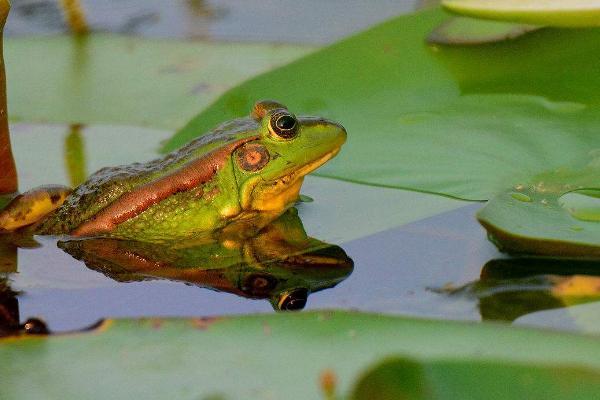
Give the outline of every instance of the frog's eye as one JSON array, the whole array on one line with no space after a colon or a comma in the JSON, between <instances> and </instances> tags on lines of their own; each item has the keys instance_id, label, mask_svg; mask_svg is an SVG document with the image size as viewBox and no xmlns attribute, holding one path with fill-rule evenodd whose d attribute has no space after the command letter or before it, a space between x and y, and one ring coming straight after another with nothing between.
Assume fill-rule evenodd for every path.
<instances>
[{"instance_id":1,"label":"frog's eye","mask_svg":"<svg viewBox=\"0 0 600 400\"><path fill-rule=\"evenodd\" d=\"M298 123L296 117L288 112L283 110L273 114L270 119L269 126L271 132L275 135L281 138L286 139L290 139L296 136Z\"/></svg>"},{"instance_id":2,"label":"frog's eye","mask_svg":"<svg viewBox=\"0 0 600 400\"><path fill-rule=\"evenodd\" d=\"M245 145L238 149L237 154L237 159L238 163L243 170L251 172L255 172L260 170L269 162L270 158L269 152L263 145L252 143Z\"/></svg>"}]
</instances>

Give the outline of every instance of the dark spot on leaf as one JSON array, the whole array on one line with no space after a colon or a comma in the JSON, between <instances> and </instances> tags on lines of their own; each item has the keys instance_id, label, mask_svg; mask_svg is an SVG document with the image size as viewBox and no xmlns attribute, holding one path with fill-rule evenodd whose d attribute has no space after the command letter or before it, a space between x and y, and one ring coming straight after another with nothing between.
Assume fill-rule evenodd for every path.
<instances>
[{"instance_id":1,"label":"dark spot on leaf","mask_svg":"<svg viewBox=\"0 0 600 400\"><path fill-rule=\"evenodd\" d=\"M322 371L319 377L319 383L321 390L325 396L326 399L335 398L335 395L337 383L337 379L336 375L334 371L330 369L325 369L327 370Z\"/></svg>"},{"instance_id":2,"label":"dark spot on leaf","mask_svg":"<svg viewBox=\"0 0 600 400\"><path fill-rule=\"evenodd\" d=\"M215 317L200 317L202 318L198 318L192 319L192 323L195 328L199 330L204 330L208 329L209 326L222 319L223 318Z\"/></svg>"}]
</instances>

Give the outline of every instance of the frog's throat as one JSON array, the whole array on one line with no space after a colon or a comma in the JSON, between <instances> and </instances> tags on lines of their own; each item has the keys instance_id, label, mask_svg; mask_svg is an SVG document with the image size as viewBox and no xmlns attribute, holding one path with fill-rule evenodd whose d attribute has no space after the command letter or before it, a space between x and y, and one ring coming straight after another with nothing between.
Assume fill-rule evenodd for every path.
<instances>
[{"instance_id":1,"label":"frog's throat","mask_svg":"<svg viewBox=\"0 0 600 400\"><path fill-rule=\"evenodd\" d=\"M182 166L171 173L155 181L142 185L123 195L99 212L91 219L78 226L70 235L77 236L91 236L112 231L121 223L138 215L153 205L176 193L189 190L211 180L216 173L223 167L231 155L237 148L250 141L257 140L259 136L253 136L234 141Z\"/></svg>"},{"instance_id":2,"label":"frog's throat","mask_svg":"<svg viewBox=\"0 0 600 400\"><path fill-rule=\"evenodd\" d=\"M341 147L336 147L335 149L291 172L273 180L267 181L260 177L254 180L250 189L245 191L241 197L241 202L243 210L268 211L278 211L283 212L298 200L301 187L304 177L311 172L318 168L339 153Z\"/></svg>"}]
</instances>

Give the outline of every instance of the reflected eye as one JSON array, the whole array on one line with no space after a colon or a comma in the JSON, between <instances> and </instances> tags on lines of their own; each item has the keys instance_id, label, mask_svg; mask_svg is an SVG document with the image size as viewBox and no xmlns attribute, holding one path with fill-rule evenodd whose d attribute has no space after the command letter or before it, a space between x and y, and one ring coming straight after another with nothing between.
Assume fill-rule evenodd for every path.
<instances>
[{"instance_id":1,"label":"reflected eye","mask_svg":"<svg viewBox=\"0 0 600 400\"><path fill-rule=\"evenodd\" d=\"M270 121L270 130L276 135L284 139L289 139L294 137L297 133L297 121L295 116L286 111L279 111L272 115Z\"/></svg>"},{"instance_id":2,"label":"reflected eye","mask_svg":"<svg viewBox=\"0 0 600 400\"><path fill-rule=\"evenodd\" d=\"M278 303L278 309L281 311L291 311L300 310L304 308L306 304L308 296L308 290L303 288L298 288L300 289L295 289L288 293L281 294Z\"/></svg>"},{"instance_id":3,"label":"reflected eye","mask_svg":"<svg viewBox=\"0 0 600 400\"><path fill-rule=\"evenodd\" d=\"M270 158L268 150L263 146L259 144L254 144L250 143L252 144L247 144L238 149L237 154L237 159L238 163L242 169L246 171L255 172L260 170L269 162Z\"/></svg>"}]
</instances>

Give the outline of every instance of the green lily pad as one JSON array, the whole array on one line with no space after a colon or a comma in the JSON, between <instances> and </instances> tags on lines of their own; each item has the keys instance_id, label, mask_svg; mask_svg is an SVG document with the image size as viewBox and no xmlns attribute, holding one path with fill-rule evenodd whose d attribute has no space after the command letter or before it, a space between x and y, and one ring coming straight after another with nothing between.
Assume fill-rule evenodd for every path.
<instances>
[{"instance_id":1,"label":"green lily pad","mask_svg":"<svg viewBox=\"0 0 600 400\"><path fill-rule=\"evenodd\" d=\"M390 399L432 400L441 399L447 400L478 399L589 399L594 397L600 388L600 373L596 370L563 366L548 367L502 362L471 362L452 360L437 361L422 363L403 358L391 358L374 367L359 381L351 396L352 400Z\"/></svg>"},{"instance_id":2,"label":"green lily pad","mask_svg":"<svg viewBox=\"0 0 600 400\"><path fill-rule=\"evenodd\" d=\"M600 26L600 0L501 0L442 0L442 5L449 10L456 13L475 17L553 26L570 27Z\"/></svg>"},{"instance_id":3,"label":"green lily pad","mask_svg":"<svg viewBox=\"0 0 600 400\"><path fill-rule=\"evenodd\" d=\"M478 214L478 219L487 230L494 242L504 251L517 254L522 253L543 256L586 257L600 258L600 222L591 218L595 215L590 211L570 211L561 204L561 197L566 193L576 190L594 188L600 184L600 166L592 162L589 167L577 171L559 170L543 174L524 184L519 184L493 198Z\"/></svg>"},{"instance_id":4,"label":"green lily pad","mask_svg":"<svg viewBox=\"0 0 600 400\"><path fill-rule=\"evenodd\" d=\"M93 332L42 337L9 338L0 340L0 373L4 380L0 388L0 397L4 399L39 398L150 398L202 399L212 397L254 399L320 399L319 377L326 373L336 377L339 393L348 393L352 381L366 368L382 358L393 355L411 358L420 363L448 359L460 362L456 368L449 366L448 373L462 373L471 365L509 373L519 367L503 368L505 364L524 363L541 368L568 367L598 369L600 365L597 355L600 350L600 342L595 338L492 325L424 320L345 312L313 312L294 314L276 314L214 319L168 319L118 320L104 323L101 328ZM532 376L538 376L538 369L533 368Z\"/></svg>"},{"instance_id":5,"label":"green lily pad","mask_svg":"<svg viewBox=\"0 0 600 400\"><path fill-rule=\"evenodd\" d=\"M508 22L488 21L464 17L455 17L447 20L439 26L427 37L427 41L432 44L455 45L479 45L487 43L492 43L517 38L525 34L541 28L541 26L512 23Z\"/></svg>"},{"instance_id":6,"label":"green lily pad","mask_svg":"<svg viewBox=\"0 0 600 400\"><path fill-rule=\"evenodd\" d=\"M7 38L4 43L11 120L32 122L103 123L144 126L173 129L181 127L194 115L228 89L252 76L288 62L312 51L314 47L295 45L211 43L145 39L105 34L95 34L83 37ZM45 60L36 63L30 60Z\"/></svg>"},{"instance_id":7,"label":"green lily pad","mask_svg":"<svg viewBox=\"0 0 600 400\"><path fill-rule=\"evenodd\" d=\"M195 118L168 142L163 150L171 150L224 120L247 114L253 101L259 98L277 98L295 112L323 115L342 122L349 132L348 141L340 155L317 172L321 176L385 187L402 188L471 200L488 200L517 184L529 182L544 172L564 168L581 171L590 160L590 152L600 148L600 136L597 131L600 119L600 75L594 72L600 68L600 58L591 56L600 52L600 29L573 31L545 29L514 40L483 46L457 47L427 47L424 42L428 34L445 19L439 9L398 18L251 80L231 90ZM559 234L557 240L571 240L571 234ZM599 233L598 228L590 228L590 240ZM545 234L532 231L531 235ZM539 214L542 219L552 218Z\"/></svg>"}]
</instances>

